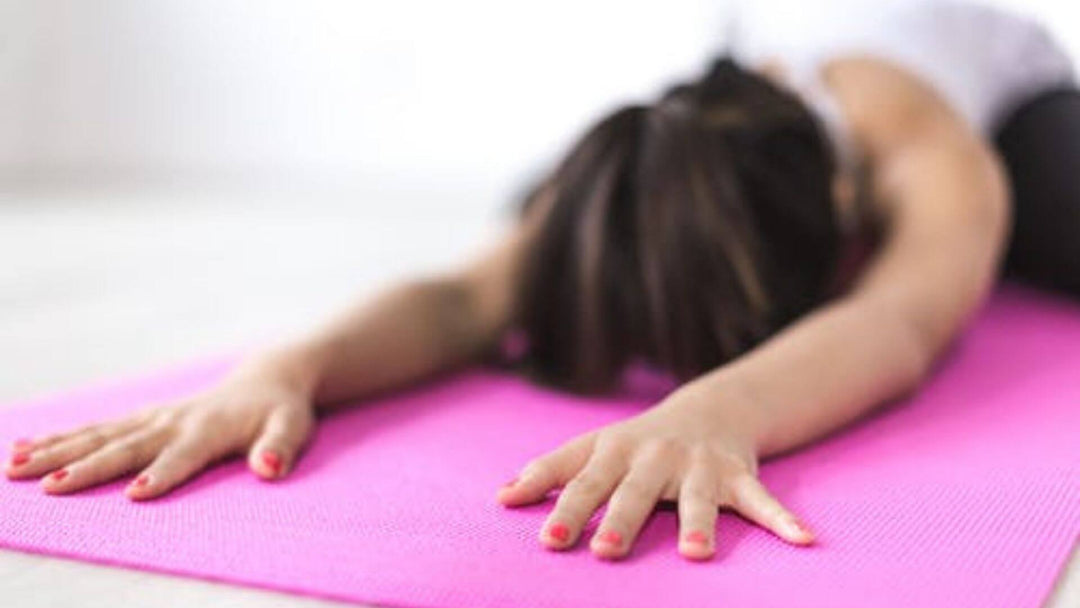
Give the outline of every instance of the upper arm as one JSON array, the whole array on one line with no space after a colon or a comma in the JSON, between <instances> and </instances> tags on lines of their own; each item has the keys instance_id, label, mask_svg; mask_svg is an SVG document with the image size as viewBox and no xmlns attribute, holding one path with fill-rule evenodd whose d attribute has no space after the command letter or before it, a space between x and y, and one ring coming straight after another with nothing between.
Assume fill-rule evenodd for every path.
<instances>
[{"instance_id":1,"label":"upper arm","mask_svg":"<svg viewBox=\"0 0 1080 608\"><path fill-rule=\"evenodd\" d=\"M1009 230L1010 215L1005 173L997 156L981 136L971 130L931 88L897 67L872 59L852 59L834 64L827 77L852 125L857 141L871 161L873 194L880 205L886 224L882 246L856 284L852 296L888 308L910 323L916 337L934 355L952 338L992 286Z\"/></svg>"},{"instance_id":2,"label":"upper arm","mask_svg":"<svg viewBox=\"0 0 1080 608\"><path fill-rule=\"evenodd\" d=\"M514 323L518 306L516 301L518 281L529 248L553 199L549 188L540 191L541 198L528 208L524 216L506 229L494 244L452 274L448 279L461 306L454 307L461 311L455 323L462 326L462 331L476 348L481 349L491 346L500 336L503 331Z\"/></svg>"},{"instance_id":3,"label":"upper arm","mask_svg":"<svg viewBox=\"0 0 1080 608\"><path fill-rule=\"evenodd\" d=\"M527 232L521 223L510 227L495 244L465 266L455 275L454 280L458 286L465 302L470 323L479 335L480 341L487 343L497 338L500 332L512 324L515 308L516 281L525 251Z\"/></svg>"}]
</instances>

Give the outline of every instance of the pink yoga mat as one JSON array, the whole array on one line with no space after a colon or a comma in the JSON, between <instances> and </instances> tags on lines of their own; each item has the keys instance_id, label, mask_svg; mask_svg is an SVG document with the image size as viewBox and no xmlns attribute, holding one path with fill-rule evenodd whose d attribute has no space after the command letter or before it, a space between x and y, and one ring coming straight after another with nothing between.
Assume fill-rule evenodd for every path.
<instances>
[{"instance_id":1,"label":"pink yoga mat","mask_svg":"<svg viewBox=\"0 0 1080 608\"><path fill-rule=\"evenodd\" d=\"M164 500L136 505L121 496L119 483L69 497L46 497L33 482L0 482L0 544L11 548L388 606L473 607L893 606L1034 607L1045 599L1080 529L1080 306L1008 287L998 293L950 355L941 373L920 393L811 448L767 464L761 474L768 485L819 532L817 547L795 548L729 514L718 523L719 554L712 562L690 563L676 555L676 513L663 509L653 515L630 559L620 563L599 562L584 548L561 554L541 549L535 535L551 503L510 511L494 502L495 489L528 459L581 432L630 415L649 405L647 398L584 401L534 388L510 377L476 371L330 416L292 477L283 483L259 483L237 461L218 467ZM218 378L226 365L219 360L139 380L78 391L0 413L4 437L48 432L187 393Z\"/></svg>"}]
</instances>

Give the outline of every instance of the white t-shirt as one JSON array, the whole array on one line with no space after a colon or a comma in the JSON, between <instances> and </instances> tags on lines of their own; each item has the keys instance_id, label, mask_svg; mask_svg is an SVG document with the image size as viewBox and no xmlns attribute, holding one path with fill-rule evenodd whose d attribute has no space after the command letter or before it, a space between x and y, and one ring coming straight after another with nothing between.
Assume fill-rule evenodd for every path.
<instances>
[{"instance_id":1,"label":"white t-shirt","mask_svg":"<svg viewBox=\"0 0 1080 608\"><path fill-rule=\"evenodd\" d=\"M821 79L821 66L831 58L854 53L879 56L915 73L932 85L975 130L990 136L1010 110L1043 91L1077 82L1073 65L1068 55L1042 25L1024 16L973 2L953 0L819 0L812 2L745 0L737 5L728 24L727 45L734 57L750 67L773 59L784 65L791 84L822 119L838 149L843 164L853 153L843 118Z\"/></svg>"}]
</instances>

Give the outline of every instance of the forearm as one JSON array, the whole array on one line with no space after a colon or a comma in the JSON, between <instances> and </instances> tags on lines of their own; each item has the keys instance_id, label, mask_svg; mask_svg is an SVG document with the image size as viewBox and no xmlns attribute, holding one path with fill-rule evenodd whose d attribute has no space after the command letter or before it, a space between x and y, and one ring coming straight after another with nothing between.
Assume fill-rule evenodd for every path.
<instances>
[{"instance_id":1,"label":"forearm","mask_svg":"<svg viewBox=\"0 0 1080 608\"><path fill-rule=\"evenodd\" d=\"M697 399L714 404L718 413L750 434L759 456L764 457L792 449L824 435L854 420L882 402L911 390L921 382L932 364L933 353L921 334L883 301L875 302L868 299L847 298L826 306L806 316L743 357L697 379L685 387Z\"/></svg>"},{"instance_id":2,"label":"forearm","mask_svg":"<svg viewBox=\"0 0 1080 608\"><path fill-rule=\"evenodd\" d=\"M283 374L309 391L316 405L325 406L378 393L465 363L473 359L488 345L489 334L478 325L468 291L460 281L447 278L410 281L391 288L364 302L306 336L261 354L250 362L251 366L273 368L277 374Z\"/></svg>"},{"instance_id":3,"label":"forearm","mask_svg":"<svg viewBox=\"0 0 1080 608\"><path fill-rule=\"evenodd\" d=\"M1002 179L994 173L992 159L983 154L969 164L953 160L953 179L929 179L935 174L925 167L907 176L904 200L911 200L881 249L849 295L812 312L738 360L700 378L700 388L751 430L761 456L790 450L837 429L878 405L916 388L990 291L1009 222ZM908 167L921 164L946 165L949 158L940 158L936 151L906 162ZM894 173L903 176L900 165L892 165ZM985 169L990 178L976 179Z\"/></svg>"}]
</instances>

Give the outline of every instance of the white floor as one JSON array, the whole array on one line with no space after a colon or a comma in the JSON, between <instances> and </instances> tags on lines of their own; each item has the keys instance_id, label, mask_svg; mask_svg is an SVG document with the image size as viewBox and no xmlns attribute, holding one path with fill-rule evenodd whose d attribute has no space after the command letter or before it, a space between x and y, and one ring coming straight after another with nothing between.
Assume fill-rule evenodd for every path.
<instances>
[{"instance_id":1,"label":"white floor","mask_svg":"<svg viewBox=\"0 0 1080 608\"><path fill-rule=\"evenodd\" d=\"M74 189L0 194L0 403L61 390L104 377L129 376L202 355L274 339L303 327L349 301L407 273L441 268L449 261L463 259L499 230L489 191L456 184L443 189L396 184L343 194L322 191L278 193L84 190ZM337 604L238 587L0 550L0 605L24 608L133 605L153 607L208 605L227 607L311 607ZM1080 606L1080 561L1075 554L1050 607ZM10 439L11 431L0 428L0 440Z\"/></svg>"}]
</instances>

